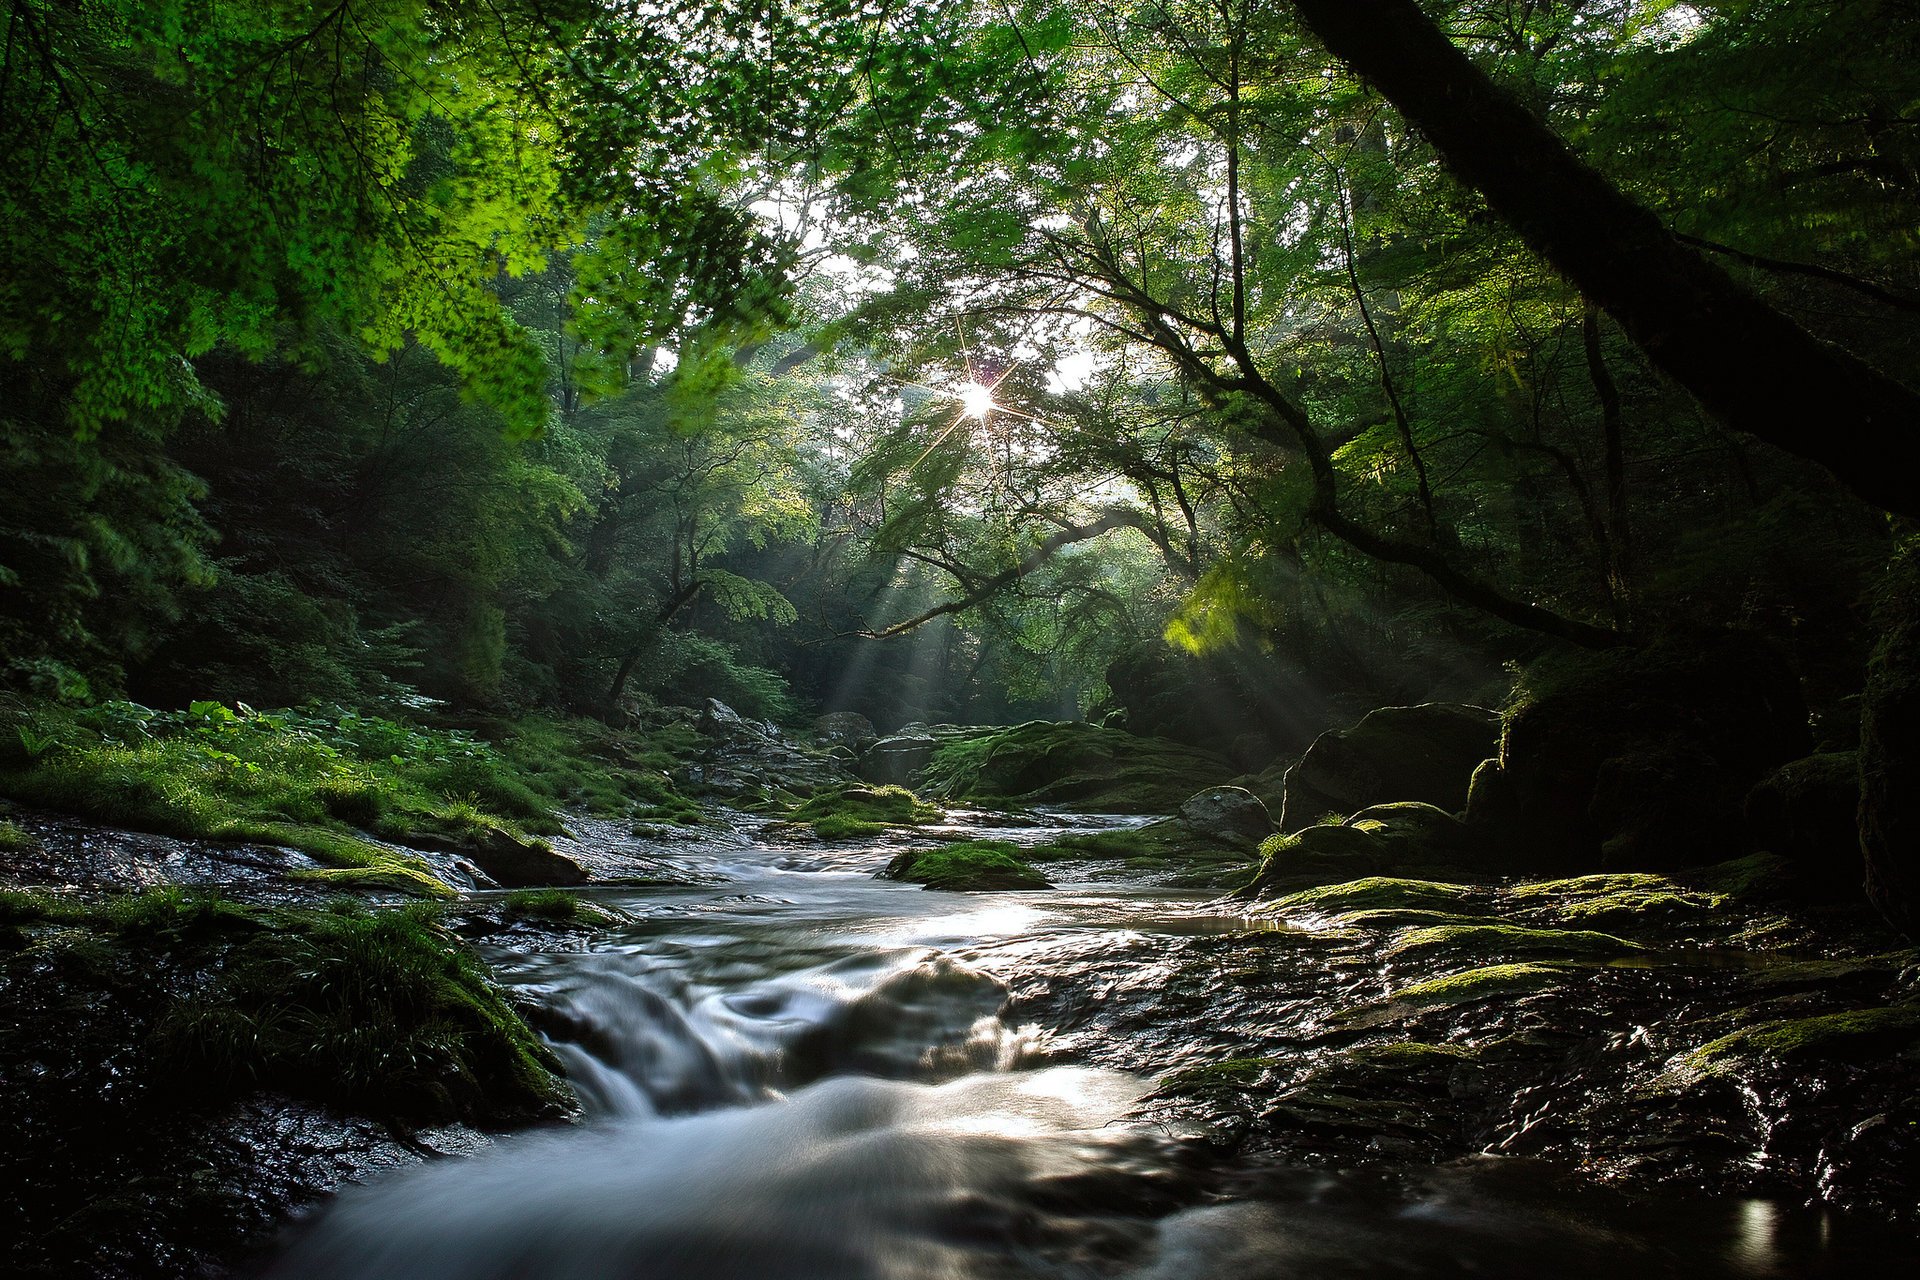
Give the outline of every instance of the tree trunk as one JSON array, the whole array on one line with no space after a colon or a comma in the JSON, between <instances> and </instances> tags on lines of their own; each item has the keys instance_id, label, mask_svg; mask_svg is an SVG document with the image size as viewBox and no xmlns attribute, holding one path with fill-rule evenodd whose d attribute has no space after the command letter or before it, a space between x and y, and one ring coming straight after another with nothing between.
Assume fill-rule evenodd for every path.
<instances>
[{"instance_id":1,"label":"tree trunk","mask_svg":"<svg viewBox=\"0 0 1920 1280\"><path fill-rule=\"evenodd\" d=\"M1862 497L1892 512L1920 516L1920 493L1910 469L1895 464L1920 434L1920 396L1857 358L1811 335L1680 241L1657 218L1576 156L1549 128L1471 63L1411 0L1294 0L1294 8L1332 54L1373 85L1425 134L1460 179L1478 190L1527 243L1612 316L1646 356L1725 423L1824 466Z\"/></svg>"}]
</instances>

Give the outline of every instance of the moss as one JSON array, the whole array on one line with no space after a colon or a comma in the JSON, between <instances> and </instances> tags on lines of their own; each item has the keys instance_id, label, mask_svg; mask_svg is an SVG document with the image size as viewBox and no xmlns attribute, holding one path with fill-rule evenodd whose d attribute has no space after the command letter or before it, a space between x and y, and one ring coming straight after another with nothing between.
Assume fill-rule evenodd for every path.
<instances>
[{"instance_id":1,"label":"moss","mask_svg":"<svg viewBox=\"0 0 1920 1280\"><path fill-rule=\"evenodd\" d=\"M1052 887L1045 877L1021 857L1021 849L1009 843L998 841L963 841L932 849L903 851L891 861L882 874L887 878L919 883L930 889L964 891L998 889L1036 889Z\"/></svg>"},{"instance_id":2,"label":"moss","mask_svg":"<svg viewBox=\"0 0 1920 1280\"><path fill-rule=\"evenodd\" d=\"M1846 1011L1800 1019L1773 1021L1742 1029L1699 1048L1689 1055L1688 1065L1704 1071L1724 1070L1732 1060L1757 1055L1793 1061L1816 1059L1857 1061L1889 1053L1906 1053L1920 1048L1920 1004L1906 1004Z\"/></svg>"},{"instance_id":3,"label":"moss","mask_svg":"<svg viewBox=\"0 0 1920 1280\"><path fill-rule=\"evenodd\" d=\"M41 750L0 770L0 793L115 825L185 837L269 841L301 850L337 868L382 871L375 879L387 886L444 892L418 880L425 867L359 837L364 830L392 839L443 839L456 844L502 833L516 840L562 829L557 810L563 803L623 815L644 804L650 815L685 821L698 817L698 807L675 791L661 768L678 758L661 744L586 721L539 717L487 725L492 742L463 730L406 724L351 712L255 712L199 702L186 712L158 712L126 702L79 709L40 705L27 714Z\"/></svg>"},{"instance_id":4,"label":"moss","mask_svg":"<svg viewBox=\"0 0 1920 1280\"><path fill-rule=\"evenodd\" d=\"M568 892L552 889L514 891L507 895L502 910L506 918L533 920L569 925L602 926L618 923L623 918L609 909Z\"/></svg>"},{"instance_id":5,"label":"moss","mask_svg":"<svg viewBox=\"0 0 1920 1280\"><path fill-rule=\"evenodd\" d=\"M797 825L809 825L822 839L831 840L880 835L891 826L921 825L939 820L944 814L939 807L923 801L907 788L893 785L873 787L857 785L837 788L817 794L796 807L789 816L789 821Z\"/></svg>"},{"instance_id":6,"label":"moss","mask_svg":"<svg viewBox=\"0 0 1920 1280\"><path fill-rule=\"evenodd\" d=\"M1468 903L1474 891L1467 886L1423 880L1376 876L1304 890L1275 900L1271 905L1271 910L1327 913L1383 909L1442 910L1458 911Z\"/></svg>"},{"instance_id":7,"label":"moss","mask_svg":"<svg viewBox=\"0 0 1920 1280\"><path fill-rule=\"evenodd\" d=\"M1222 783L1233 770L1222 759L1164 739L1140 737L1083 723L1034 721L1014 727L946 739L937 746L924 774L927 792L953 798L1002 803L1050 804L1083 811L1170 814L1197 791Z\"/></svg>"},{"instance_id":8,"label":"moss","mask_svg":"<svg viewBox=\"0 0 1920 1280\"><path fill-rule=\"evenodd\" d=\"M334 867L301 869L290 872L290 878L340 891L389 892L418 897L445 898L455 896L455 891L431 873L397 861L392 861L377 865L358 867Z\"/></svg>"},{"instance_id":9,"label":"moss","mask_svg":"<svg viewBox=\"0 0 1920 1280\"><path fill-rule=\"evenodd\" d=\"M1413 984L1394 993L1390 998L1393 1002L1420 1005L1446 1005L1471 1002L1501 996L1530 994L1564 984L1567 980L1567 971L1557 966L1527 963L1514 963L1482 967Z\"/></svg>"},{"instance_id":10,"label":"moss","mask_svg":"<svg viewBox=\"0 0 1920 1280\"><path fill-rule=\"evenodd\" d=\"M1158 1091L1167 1094L1192 1094L1253 1087L1283 1063L1278 1059L1269 1057L1236 1058L1179 1069L1162 1076L1158 1083Z\"/></svg>"},{"instance_id":11,"label":"moss","mask_svg":"<svg viewBox=\"0 0 1920 1280\"><path fill-rule=\"evenodd\" d=\"M1579 895L1604 895L1630 891L1649 891L1672 887L1673 883L1668 877L1652 873L1606 873L1580 876L1515 885L1508 891L1517 899Z\"/></svg>"},{"instance_id":12,"label":"moss","mask_svg":"<svg viewBox=\"0 0 1920 1280\"><path fill-rule=\"evenodd\" d=\"M0 819L0 853L25 851L37 847L37 842L34 837L10 820Z\"/></svg>"},{"instance_id":13,"label":"moss","mask_svg":"<svg viewBox=\"0 0 1920 1280\"><path fill-rule=\"evenodd\" d=\"M378 1117L411 1122L490 1121L558 1114L570 1106L553 1057L499 995L470 951L443 928L430 907L372 910L346 903L319 910L250 908L211 896L165 890L97 903L9 893L0 908L17 921L38 921L62 927L34 940L7 976L31 987L37 975L58 974L76 1011L103 1007L85 991L104 986L123 992L143 1020L137 1055L118 1069L165 1086L170 1105L218 1104L255 1089L274 1090ZM0 1036L37 1033L25 1021ZM0 1050L10 1061L25 1047L6 1043Z\"/></svg>"},{"instance_id":14,"label":"moss","mask_svg":"<svg viewBox=\"0 0 1920 1280\"><path fill-rule=\"evenodd\" d=\"M1461 1046L1402 1041L1381 1045L1362 1046L1348 1051L1346 1057L1356 1065L1401 1074L1409 1074L1424 1071L1450 1069L1473 1058L1473 1052Z\"/></svg>"},{"instance_id":15,"label":"moss","mask_svg":"<svg viewBox=\"0 0 1920 1280\"><path fill-rule=\"evenodd\" d=\"M1465 952L1500 955L1533 954L1604 958L1627 954L1640 950L1638 944L1606 933L1580 930L1539 929L1507 924L1477 923L1436 926L1412 930L1395 941L1388 951L1389 957L1402 958L1418 954Z\"/></svg>"},{"instance_id":16,"label":"moss","mask_svg":"<svg viewBox=\"0 0 1920 1280\"><path fill-rule=\"evenodd\" d=\"M1790 860L1774 853L1762 852L1714 864L1688 876L1693 881L1710 890L1744 901L1771 902L1794 895L1796 882Z\"/></svg>"},{"instance_id":17,"label":"moss","mask_svg":"<svg viewBox=\"0 0 1920 1280\"><path fill-rule=\"evenodd\" d=\"M1413 908L1375 908L1366 910L1338 913L1330 917L1329 924L1338 929L1396 930L1410 928L1426 928L1474 923L1471 918L1452 912Z\"/></svg>"}]
</instances>

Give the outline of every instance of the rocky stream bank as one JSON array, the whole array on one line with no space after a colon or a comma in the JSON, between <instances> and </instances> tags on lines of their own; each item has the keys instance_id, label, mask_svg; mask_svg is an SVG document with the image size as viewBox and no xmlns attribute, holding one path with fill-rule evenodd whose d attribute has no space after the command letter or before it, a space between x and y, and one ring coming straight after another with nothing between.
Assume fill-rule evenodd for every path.
<instances>
[{"instance_id":1,"label":"rocky stream bank","mask_svg":"<svg viewBox=\"0 0 1920 1280\"><path fill-rule=\"evenodd\" d=\"M435 905L376 887L342 899L310 855L269 843L146 835L39 808L10 811L0 938L0 1154L12 1272L49 1275L382 1274L363 1244L339 1245L370 1221L396 1170L484 1153L474 1169L500 1171L530 1124L560 1134L783 1106L805 1118L825 1088L881 1078L950 1092L1077 1070L1096 1109L1040 1124L1047 1133L1131 1133L1152 1158L1081 1140L1067 1170L1001 1185L942 1184L937 1236L990 1200L958 1275L1158 1274L1186 1249L1277 1277L1302 1248L1271 1234L1309 1203L1368 1238L1332 1274L1398 1239L1411 1259L1433 1244L1395 1236L1415 1188L1469 1180L1512 1238L1564 1240L1568 1210L1483 1189L1502 1178L1602 1188L1610 1247L1665 1274L1860 1274L1907 1249L1920 1218L1920 957L1847 890L1803 708L1752 698L1752 672L1713 709L1663 717L1593 675L1526 688L1504 715L1456 706L1381 710L1266 773L1243 776L1207 753L1078 725L916 731L880 739L843 718L806 739L708 707L676 785L703 804L695 821L617 821L577 814L537 847L569 868L565 890L501 887L467 847L401 849L456 892ZM1768 1217L1762 1258L1744 1270L1658 1214L1673 1196L1698 1207L1694 1224ZM361 1181L330 1244L277 1261L284 1225ZM1488 1274L1487 1254L1436 1247L1410 1274ZM879 1251L839 1274L920 1274ZM606 1246L607 1275L654 1236ZM1235 1244L1192 1242L1219 1211ZM945 885L921 894L885 876Z\"/></svg>"}]
</instances>

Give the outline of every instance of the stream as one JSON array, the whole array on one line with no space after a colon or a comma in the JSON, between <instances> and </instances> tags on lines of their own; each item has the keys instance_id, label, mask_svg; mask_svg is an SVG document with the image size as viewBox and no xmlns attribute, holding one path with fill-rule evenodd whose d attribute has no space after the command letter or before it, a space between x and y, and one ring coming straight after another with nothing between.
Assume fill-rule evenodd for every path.
<instances>
[{"instance_id":1,"label":"stream","mask_svg":"<svg viewBox=\"0 0 1920 1280\"><path fill-rule=\"evenodd\" d=\"M673 861L697 885L590 891L632 921L575 951L491 943L487 954L503 981L532 999L589 1117L584 1125L507 1137L474 1158L433 1162L349 1191L292 1236L268 1276L470 1280L616 1278L975 1280L1002 1277L1195 1277L1480 1276L1808 1276L1869 1274L1897 1266L1898 1246L1828 1215L1762 1200L1618 1194L1572 1179L1546 1163L1502 1156L1345 1169L1213 1156L1205 1134L1155 1115L1149 1095L1179 1045L1198 1038L1202 1062L1275 1034L1258 1010L1284 1018L1286 973L1255 1001L1226 999L1154 1037L1152 1011L1130 993L1166 990L1158 956L1233 946L1253 929L1275 930L1200 891L1171 891L1069 865L1048 867L1055 891L952 894L873 878L898 846L752 840L689 842ZM1033 843L1068 825L1125 825L1129 819L1054 818L1054 827L1000 829L978 814L965 834Z\"/></svg>"}]
</instances>

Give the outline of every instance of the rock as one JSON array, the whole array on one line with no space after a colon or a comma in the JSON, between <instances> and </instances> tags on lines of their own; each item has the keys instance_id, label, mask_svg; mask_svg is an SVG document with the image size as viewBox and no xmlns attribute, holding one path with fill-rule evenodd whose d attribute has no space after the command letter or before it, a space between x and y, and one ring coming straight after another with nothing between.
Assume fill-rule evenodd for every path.
<instances>
[{"instance_id":1,"label":"rock","mask_svg":"<svg viewBox=\"0 0 1920 1280\"><path fill-rule=\"evenodd\" d=\"M1554 655L1529 667L1506 717L1497 764L1476 769L1467 811L1469 827L1531 869L1570 872L1593 870L1665 870L1714 862L1746 852L1745 796L1767 771L1807 753L1811 745L1807 711L1796 676L1782 655L1760 636L1730 631L1670 637L1646 647Z\"/></svg>"},{"instance_id":2,"label":"rock","mask_svg":"<svg viewBox=\"0 0 1920 1280\"><path fill-rule=\"evenodd\" d=\"M1321 734L1285 776L1280 830L1298 832L1329 813L1345 816L1373 804L1392 801L1421 801L1448 810L1464 809L1474 768L1497 750L1500 730L1500 716L1485 708L1443 703L1376 709L1350 728Z\"/></svg>"},{"instance_id":3,"label":"rock","mask_svg":"<svg viewBox=\"0 0 1920 1280\"><path fill-rule=\"evenodd\" d=\"M856 771L863 780L878 784L906 785L930 762L938 743L933 737L922 735L893 735L873 743L860 758Z\"/></svg>"},{"instance_id":4,"label":"rock","mask_svg":"<svg viewBox=\"0 0 1920 1280\"><path fill-rule=\"evenodd\" d=\"M876 738L874 726L868 718L858 713L842 711L823 715L815 720L813 728L816 738L826 743L850 747Z\"/></svg>"},{"instance_id":5,"label":"rock","mask_svg":"<svg viewBox=\"0 0 1920 1280\"><path fill-rule=\"evenodd\" d=\"M1371 806L1350 817L1345 825L1367 832L1381 848L1390 866L1403 869L1437 866L1461 867L1479 864L1478 869L1486 870L1488 859L1473 856L1474 842L1463 821L1438 806L1415 801L1404 801Z\"/></svg>"},{"instance_id":6,"label":"rock","mask_svg":"<svg viewBox=\"0 0 1920 1280\"><path fill-rule=\"evenodd\" d=\"M524 840L500 829L488 829L474 836L466 848L470 857L494 883L510 888L575 885L585 883L589 877L580 865L538 840Z\"/></svg>"},{"instance_id":7,"label":"rock","mask_svg":"<svg viewBox=\"0 0 1920 1280\"><path fill-rule=\"evenodd\" d=\"M778 727L768 722L755 721L743 716L719 699L708 698L698 721L698 731L706 736L724 740L752 740L776 738L780 736Z\"/></svg>"},{"instance_id":8,"label":"rock","mask_svg":"<svg viewBox=\"0 0 1920 1280\"><path fill-rule=\"evenodd\" d=\"M1796 881L1831 898L1852 898L1860 892L1862 868L1849 854L1857 848L1860 787L1858 752L1823 752L1786 763L1768 774L1748 793L1743 806L1750 847L1781 855L1792 866Z\"/></svg>"},{"instance_id":9,"label":"rock","mask_svg":"<svg viewBox=\"0 0 1920 1280\"><path fill-rule=\"evenodd\" d=\"M931 793L986 802L1056 805L1085 812L1171 813L1196 792L1224 781L1234 770L1217 756L1162 739L1146 738L1081 722L1034 721L1008 728L987 729L945 738L924 782Z\"/></svg>"},{"instance_id":10,"label":"rock","mask_svg":"<svg viewBox=\"0 0 1920 1280\"><path fill-rule=\"evenodd\" d=\"M1022 857L1019 847L1000 841L963 841L932 849L908 849L896 855L878 876L923 884L926 888L953 891L1051 888L1050 882Z\"/></svg>"},{"instance_id":11,"label":"rock","mask_svg":"<svg viewBox=\"0 0 1920 1280\"><path fill-rule=\"evenodd\" d=\"M1860 773L1859 844L1864 856L1866 890L1870 899L1893 926L1910 937L1920 936L1920 544L1910 541L1896 555L1873 618L1879 635L1869 661L1862 705L1859 763Z\"/></svg>"},{"instance_id":12,"label":"rock","mask_svg":"<svg viewBox=\"0 0 1920 1280\"><path fill-rule=\"evenodd\" d=\"M1197 835L1221 843L1253 847L1273 831L1273 824L1266 808L1259 798L1243 787L1223 786L1200 791L1182 804L1176 816Z\"/></svg>"}]
</instances>

